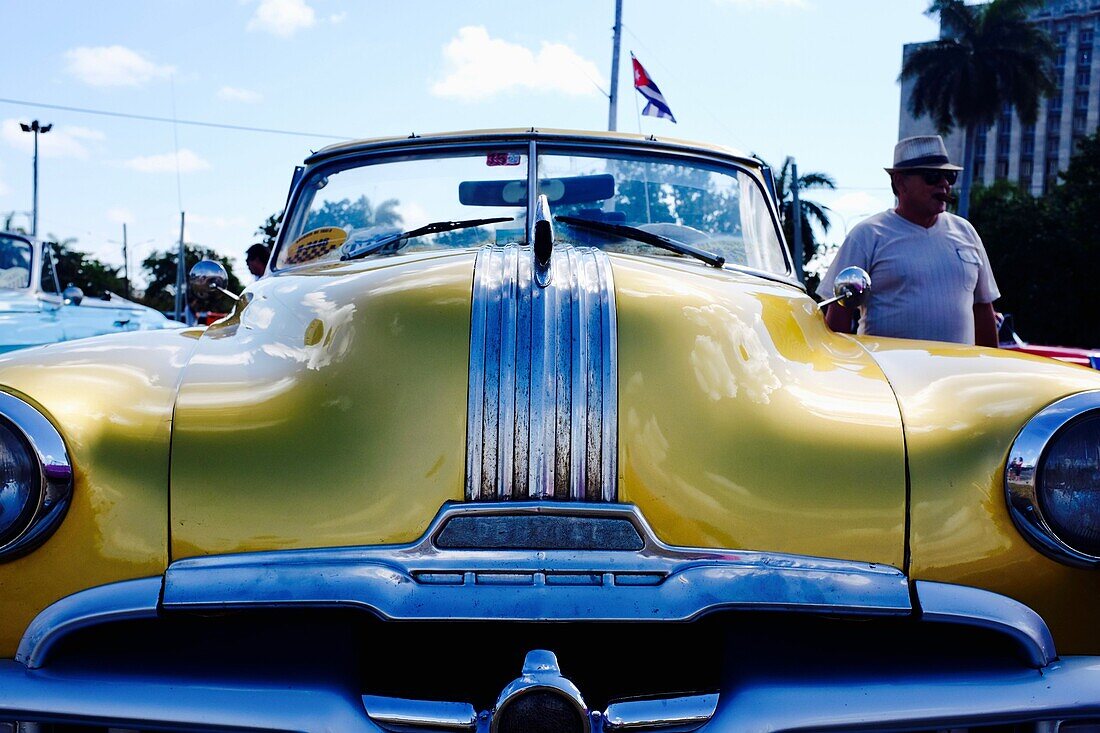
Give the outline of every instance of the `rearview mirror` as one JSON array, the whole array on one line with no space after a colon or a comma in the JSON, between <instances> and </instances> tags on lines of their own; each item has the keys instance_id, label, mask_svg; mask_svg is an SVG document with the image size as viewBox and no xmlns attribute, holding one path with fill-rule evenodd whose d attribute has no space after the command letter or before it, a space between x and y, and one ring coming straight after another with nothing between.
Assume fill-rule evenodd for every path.
<instances>
[{"instance_id":1,"label":"rearview mirror","mask_svg":"<svg viewBox=\"0 0 1100 733\"><path fill-rule=\"evenodd\" d=\"M595 174L575 177L543 179L539 183L538 194L547 196L548 203L554 206L607 200L615 195L614 177L610 174ZM463 205L484 206L521 206L527 202L527 180L512 180L508 181L464 181L459 184L459 200Z\"/></svg>"},{"instance_id":2,"label":"rearview mirror","mask_svg":"<svg viewBox=\"0 0 1100 733\"><path fill-rule=\"evenodd\" d=\"M842 269L837 275L834 282L834 297L820 302L819 307L824 308L833 303L837 303L842 306L852 308L859 306L871 289L871 280L869 274L861 268L853 266Z\"/></svg>"},{"instance_id":3,"label":"rearview mirror","mask_svg":"<svg viewBox=\"0 0 1100 733\"><path fill-rule=\"evenodd\" d=\"M84 297L82 289L70 283L63 291L62 293L63 303L70 304L76 306L80 305Z\"/></svg>"},{"instance_id":4,"label":"rearview mirror","mask_svg":"<svg viewBox=\"0 0 1100 733\"><path fill-rule=\"evenodd\" d=\"M211 298L221 293L226 293L235 299L235 295L226 290L228 283L228 274L224 267L218 262L212 260L204 259L195 264L189 272L189 287L193 295L200 300Z\"/></svg>"}]
</instances>

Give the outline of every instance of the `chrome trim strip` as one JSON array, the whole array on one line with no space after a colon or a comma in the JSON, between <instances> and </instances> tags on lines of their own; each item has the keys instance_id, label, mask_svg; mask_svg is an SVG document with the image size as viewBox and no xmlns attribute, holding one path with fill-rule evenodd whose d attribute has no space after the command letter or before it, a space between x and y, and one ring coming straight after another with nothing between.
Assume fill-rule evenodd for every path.
<instances>
[{"instance_id":1,"label":"chrome trim strip","mask_svg":"<svg viewBox=\"0 0 1100 733\"><path fill-rule=\"evenodd\" d=\"M20 642L15 659L30 670L42 667L56 643L68 635L85 628L105 623L156 617L162 582L161 576L120 582L92 588L73 594L54 603L39 613L27 628Z\"/></svg>"},{"instance_id":2,"label":"chrome trim strip","mask_svg":"<svg viewBox=\"0 0 1100 733\"><path fill-rule=\"evenodd\" d=\"M691 730L704 724L713 717L719 701L719 694L696 695L616 702L609 705L604 715L605 720L604 731L616 731L660 730L673 727L677 730Z\"/></svg>"},{"instance_id":3,"label":"chrome trim strip","mask_svg":"<svg viewBox=\"0 0 1100 733\"><path fill-rule=\"evenodd\" d=\"M617 500L617 325L612 268L606 253L593 248L555 247L551 257L552 280L543 288L536 283L532 247L513 244L481 248L476 257L472 301L467 429L466 499L474 501L552 498L609 502Z\"/></svg>"},{"instance_id":4,"label":"chrome trim strip","mask_svg":"<svg viewBox=\"0 0 1100 733\"><path fill-rule=\"evenodd\" d=\"M369 720L357 695L351 694L345 680L321 681L314 679L219 679L216 663L200 681L193 671L174 676L113 672L105 665L68 674L63 670L29 670L10 660L0 662L0 720L39 721L93 724L99 729L211 730L300 732L381 733L382 729Z\"/></svg>"},{"instance_id":5,"label":"chrome trim strip","mask_svg":"<svg viewBox=\"0 0 1100 733\"><path fill-rule=\"evenodd\" d=\"M64 517L70 503L73 489L73 471L63 438L50 421L35 408L12 394L0 392L0 416L25 438L37 458L39 470L39 489L36 508L26 526L8 541L0 546L0 560L14 557L33 549L50 535Z\"/></svg>"},{"instance_id":6,"label":"chrome trim strip","mask_svg":"<svg viewBox=\"0 0 1100 733\"><path fill-rule=\"evenodd\" d=\"M1060 430L1073 420L1089 412L1100 410L1100 391L1091 391L1065 397L1047 406L1032 418L1019 432L1008 455L1004 478L1006 500L1010 516L1018 529L1031 545L1056 561L1091 568L1100 567L1100 556L1089 554L1072 547L1060 539L1043 514L1042 503L1038 497L1037 476L1041 468L1041 461L1051 441ZM1022 458L1022 465L1014 469L1010 463L1017 457Z\"/></svg>"},{"instance_id":7,"label":"chrome trim strip","mask_svg":"<svg viewBox=\"0 0 1100 733\"><path fill-rule=\"evenodd\" d=\"M363 695L362 699L366 712L372 720L384 726L388 725L402 727L473 731L477 728L478 716L472 704L464 703L417 700L367 695Z\"/></svg>"},{"instance_id":8,"label":"chrome trim strip","mask_svg":"<svg viewBox=\"0 0 1100 733\"><path fill-rule=\"evenodd\" d=\"M1032 667L1043 668L1058 658L1053 638L1043 619L1032 609L1010 598L988 591L972 587L927 581L916 581L914 585L923 620L971 626L989 629L1014 639Z\"/></svg>"},{"instance_id":9,"label":"chrome trim strip","mask_svg":"<svg viewBox=\"0 0 1100 733\"><path fill-rule=\"evenodd\" d=\"M398 620L620 620L655 621L686 620L720 609L773 610L815 613L904 616L913 612L905 575L891 566L763 552L673 547L659 541L636 507L630 505L556 502L496 502L483 504L455 503L445 505L420 540L408 545L294 550L191 558L174 562L165 573L164 610L229 609L293 605L323 607L338 606L367 608L383 618ZM628 518L644 540L643 550L633 551L439 549L433 540L453 516L533 514Z\"/></svg>"}]
</instances>

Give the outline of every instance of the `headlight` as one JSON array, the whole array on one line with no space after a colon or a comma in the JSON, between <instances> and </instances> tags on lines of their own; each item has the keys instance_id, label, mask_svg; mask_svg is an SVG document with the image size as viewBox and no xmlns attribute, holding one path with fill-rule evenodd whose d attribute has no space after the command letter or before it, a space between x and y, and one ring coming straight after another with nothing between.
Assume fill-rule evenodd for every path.
<instances>
[{"instance_id":1,"label":"headlight","mask_svg":"<svg viewBox=\"0 0 1100 733\"><path fill-rule=\"evenodd\" d=\"M62 438L50 422L34 408L12 395L0 393L0 559L6 559L27 552L49 536L62 519L70 501L72 488L72 470Z\"/></svg>"},{"instance_id":2,"label":"headlight","mask_svg":"<svg viewBox=\"0 0 1100 733\"><path fill-rule=\"evenodd\" d=\"M1009 454L1005 477L1006 495L1012 518L1025 537L1041 551L1062 562L1090 567L1100 567L1100 392L1091 392L1071 396L1054 403L1040 412L1021 430Z\"/></svg>"},{"instance_id":3,"label":"headlight","mask_svg":"<svg viewBox=\"0 0 1100 733\"><path fill-rule=\"evenodd\" d=\"M0 547L19 533L21 527L26 526L34 510L34 499L39 491L40 478L29 447L24 439L8 425L0 423Z\"/></svg>"}]
</instances>

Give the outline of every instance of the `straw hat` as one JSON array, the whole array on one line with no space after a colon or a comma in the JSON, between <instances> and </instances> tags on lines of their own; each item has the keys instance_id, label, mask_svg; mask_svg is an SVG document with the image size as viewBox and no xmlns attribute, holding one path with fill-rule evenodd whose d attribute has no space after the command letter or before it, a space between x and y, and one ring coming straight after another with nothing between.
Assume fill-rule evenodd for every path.
<instances>
[{"instance_id":1,"label":"straw hat","mask_svg":"<svg viewBox=\"0 0 1100 733\"><path fill-rule=\"evenodd\" d=\"M918 169L935 169L961 171L963 167L950 163L944 142L940 135L927 135L910 137L900 140L895 146L894 151L893 166L884 170L889 172Z\"/></svg>"}]
</instances>

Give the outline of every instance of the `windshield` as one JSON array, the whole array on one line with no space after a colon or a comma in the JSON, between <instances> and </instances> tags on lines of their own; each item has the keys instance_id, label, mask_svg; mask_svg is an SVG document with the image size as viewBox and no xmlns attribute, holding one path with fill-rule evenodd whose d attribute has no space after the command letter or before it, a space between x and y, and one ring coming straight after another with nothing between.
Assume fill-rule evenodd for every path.
<instances>
[{"instance_id":1,"label":"windshield","mask_svg":"<svg viewBox=\"0 0 1100 733\"><path fill-rule=\"evenodd\" d=\"M26 241L3 235L0 235L0 288L26 288L30 286L32 255L31 245Z\"/></svg>"},{"instance_id":2,"label":"windshield","mask_svg":"<svg viewBox=\"0 0 1100 733\"><path fill-rule=\"evenodd\" d=\"M427 149L412 155L340 162L314 172L303 184L276 259L277 267L356 256L383 257L395 253L525 242L528 169L527 145L457 150ZM632 227L714 254L732 264L776 274L787 274L787 261L761 184L746 171L731 164L677 155L650 155L613 147L585 148L539 143L537 161L538 191L547 196L552 215ZM681 257L685 255L641 241L621 226L614 231L555 220L556 239L605 250L646 256ZM439 232L447 222L472 222L476 225ZM498 216L511 221L475 223Z\"/></svg>"},{"instance_id":3,"label":"windshield","mask_svg":"<svg viewBox=\"0 0 1100 733\"><path fill-rule=\"evenodd\" d=\"M508 185L527 178L527 154L517 149L496 148L455 153L435 151L429 154L383 159L371 164L319 172L306 181L276 261L277 268L308 262L339 259L344 244L352 251L390 234L414 230L434 222L501 217L508 221L424 235L408 241L401 250L407 252L481 246L488 243L524 242L525 230L526 185ZM459 184L474 179L499 186L503 194L489 205L465 202Z\"/></svg>"},{"instance_id":4,"label":"windshield","mask_svg":"<svg viewBox=\"0 0 1100 733\"><path fill-rule=\"evenodd\" d=\"M626 225L707 251L724 258L726 262L773 273L786 273L786 261L762 190L747 173L734 167L705 164L692 160L625 155L557 154L539 155L540 188L553 189L558 182L605 177L613 182L594 199L550 207L555 216L573 216L598 222ZM619 236L596 233L578 228L568 230L569 239L615 251L656 256L685 256Z\"/></svg>"}]
</instances>

